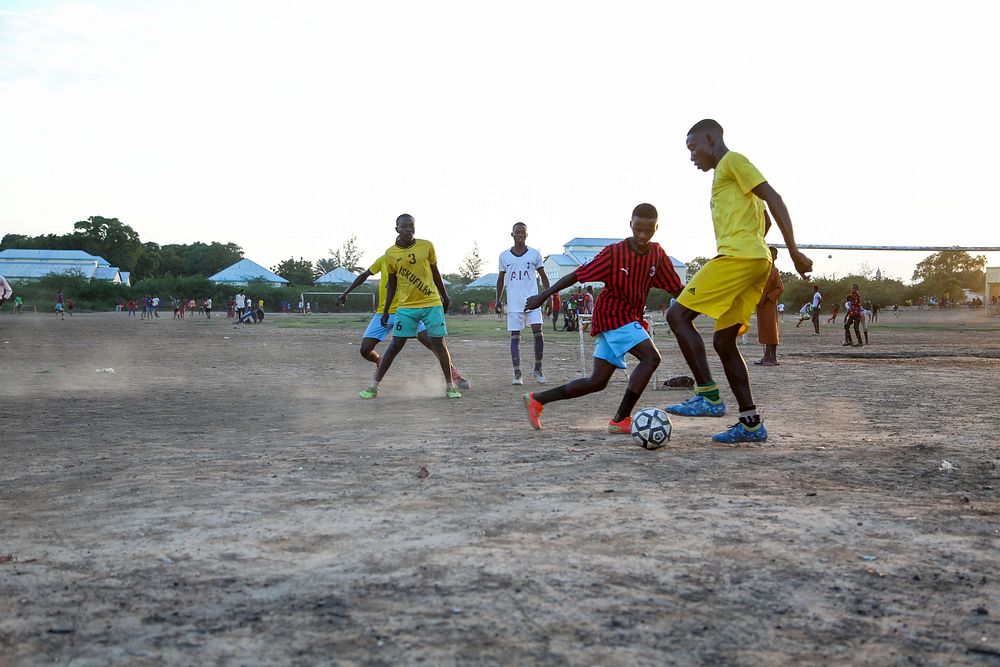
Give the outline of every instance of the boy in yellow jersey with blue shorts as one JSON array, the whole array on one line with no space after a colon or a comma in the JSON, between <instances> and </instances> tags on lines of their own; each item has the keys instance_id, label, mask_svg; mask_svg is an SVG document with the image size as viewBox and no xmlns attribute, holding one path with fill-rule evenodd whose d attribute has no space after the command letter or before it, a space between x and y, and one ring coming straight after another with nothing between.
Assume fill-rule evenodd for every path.
<instances>
[{"instance_id":1,"label":"boy in yellow jersey with blue shorts","mask_svg":"<svg viewBox=\"0 0 1000 667\"><path fill-rule=\"evenodd\" d=\"M358 394L363 398L370 399L378 395L379 384L408 339L417 336L422 324L430 340L431 347L439 361L447 384L446 393L447 398L462 398L452 376L450 356L444 338L447 334L444 315L449 305L449 298L438 269L434 247L429 241L414 238L415 220L410 214L402 214L396 220L397 241L385 252L383 270L389 273L380 324L388 328L390 306L395 305L396 309L392 341L379 362L371 386Z\"/></svg>"},{"instance_id":2,"label":"boy in yellow jersey with blue shorts","mask_svg":"<svg viewBox=\"0 0 1000 667\"><path fill-rule=\"evenodd\" d=\"M376 274L380 274L377 309L363 335L360 350L361 357L377 365L382 361L380 355L375 351L375 347L391 333L394 327L396 308L394 304L390 304L389 313L389 319L384 327L381 322L382 312L384 308L388 279L388 272L385 268L385 256L383 255L361 274L354 281L338 298L337 305L343 307L346 303L347 295L362 284L370 277ZM426 331L426 326L421 323L417 332L417 339L422 345L436 354L434 347ZM452 379L460 389L470 389L471 385L452 364L450 371Z\"/></svg>"},{"instance_id":3,"label":"boy in yellow jersey with blue shorts","mask_svg":"<svg viewBox=\"0 0 1000 667\"><path fill-rule=\"evenodd\" d=\"M692 323L700 313L716 319L713 343L739 407L739 421L727 430L712 436L714 441L723 443L764 442L768 436L753 401L747 366L737 346L737 337L749 329L749 322L770 274L772 259L764 237L770 224L764 210L766 204L782 234L796 270L804 277L812 270L812 261L798 250L788 212L780 196L747 158L728 149L723 142L723 129L717 121L708 119L697 122L687 133L686 143L695 166L703 171L715 170L712 188L711 207L718 254L696 273L667 313L667 319L696 381L696 396L683 403L666 407L668 413L685 416L724 416L727 409L709 369L704 342Z\"/></svg>"}]
</instances>

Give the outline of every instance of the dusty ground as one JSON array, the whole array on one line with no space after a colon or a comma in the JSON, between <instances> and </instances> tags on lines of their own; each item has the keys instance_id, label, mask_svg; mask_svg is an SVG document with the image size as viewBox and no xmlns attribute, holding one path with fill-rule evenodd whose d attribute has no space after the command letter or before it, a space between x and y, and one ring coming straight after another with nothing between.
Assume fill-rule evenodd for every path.
<instances>
[{"instance_id":1,"label":"dusty ground","mask_svg":"<svg viewBox=\"0 0 1000 667\"><path fill-rule=\"evenodd\" d=\"M780 367L750 371L772 437L765 447L713 447L707 436L733 421L675 418L673 442L654 453L601 431L621 397L622 377L603 394L548 407L542 433L530 430L510 375L506 335L495 321L453 322L452 354L474 386L461 401L446 401L429 353L414 344L404 351L375 402L357 399L373 368L356 354L362 324L356 316L305 328L293 318L270 317L263 326L235 328L225 320L132 322L116 314L79 314L62 322L43 315L0 316L0 558L0 633L1 665L316 664L539 665L802 664L1000 664L1000 545L997 398L1000 393L1000 322L969 313L909 313L873 328L874 346L842 349L839 327L816 339L786 317ZM576 376L575 334L548 335L547 374L552 382ZM661 379L685 371L672 339L663 336ZM686 393L647 391L639 406L677 402Z\"/></svg>"}]
</instances>

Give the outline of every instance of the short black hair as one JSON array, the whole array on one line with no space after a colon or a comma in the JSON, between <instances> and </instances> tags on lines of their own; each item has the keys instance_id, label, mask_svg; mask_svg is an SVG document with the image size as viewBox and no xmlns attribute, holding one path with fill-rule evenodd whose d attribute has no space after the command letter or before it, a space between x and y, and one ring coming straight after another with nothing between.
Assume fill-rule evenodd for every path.
<instances>
[{"instance_id":1,"label":"short black hair","mask_svg":"<svg viewBox=\"0 0 1000 667\"><path fill-rule=\"evenodd\" d=\"M512 232L516 227L521 226L525 227L526 230L527 228L527 227L526 223L522 222L516 222L512 227Z\"/></svg>"},{"instance_id":2,"label":"short black hair","mask_svg":"<svg viewBox=\"0 0 1000 667\"><path fill-rule=\"evenodd\" d=\"M658 213L656 209L652 204L646 203L641 203L634 208L632 215L634 217L653 219L658 219Z\"/></svg>"},{"instance_id":3,"label":"short black hair","mask_svg":"<svg viewBox=\"0 0 1000 667\"><path fill-rule=\"evenodd\" d=\"M703 119L694 124L688 132L688 135L704 131L717 132L721 137L723 134L723 130L722 125L713 119Z\"/></svg>"},{"instance_id":4,"label":"short black hair","mask_svg":"<svg viewBox=\"0 0 1000 667\"><path fill-rule=\"evenodd\" d=\"M404 213L397 217L396 222L397 225L404 221L408 219L412 221L415 221L414 217L410 214Z\"/></svg>"}]
</instances>

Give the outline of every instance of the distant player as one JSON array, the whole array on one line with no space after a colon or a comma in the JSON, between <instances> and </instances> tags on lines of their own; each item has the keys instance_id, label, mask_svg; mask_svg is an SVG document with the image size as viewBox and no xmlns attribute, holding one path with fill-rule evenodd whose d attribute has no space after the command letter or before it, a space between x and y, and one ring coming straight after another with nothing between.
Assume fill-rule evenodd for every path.
<instances>
[{"instance_id":1,"label":"distant player","mask_svg":"<svg viewBox=\"0 0 1000 667\"><path fill-rule=\"evenodd\" d=\"M392 340L378 364L371 386L358 394L365 399L376 398L379 384L408 339L416 337L421 323L425 326L433 350L438 358L445 379L447 398L461 398L461 394L453 381L450 357L445 340L447 333L444 315L450 305L450 301L437 266L437 259L433 244L426 240L414 238L415 221L412 215L402 214L396 219L397 242L386 250L384 270L389 273L380 324L387 328L391 307L395 302L396 314Z\"/></svg>"},{"instance_id":2,"label":"distant player","mask_svg":"<svg viewBox=\"0 0 1000 667\"><path fill-rule=\"evenodd\" d=\"M703 340L693 324L699 313L716 319L713 343L739 407L739 421L727 430L713 436L714 441L726 443L767 441L767 433L754 404L747 367L737 345L737 337L748 330L750 317L759 301L771 270L772 258L764 237L766 231L765 202L781 232L796 270L803 276L812 270L812 261L799 251L794 238L791 219L781 197L747 158L728 149L723 140L723 128L714 120L706 119L695 124L687 133L686 142L693 164L703 171L715 170L711 192L711 208L718 254L696 273L668 312L668 321L696 381L695 396L684 403L666 407L666 412L687 416L724 416L726 406L712 377Z\"/></svg>"},{"instance_id":3,"label":"distant player","mask_svg":"<svg viewBox=\"0 0 1000 667\"><path fill-rule=\"evenodd\" d=\"M385 267L385 255L376 260L371 266L355 279L351 285L338 297L337 305L343 307L349 294L372 276L378 274L380 278L378 293L378 303L375 313L363 335L360 351L362 357L378 366L382 359L374 348L391 333L395 324L397 307L395 303L390 305L388 322L384 327L380 321L384 307L389 274ZM418 341L433 353L437 354L422 322L418 327L416 336ZM471 384L451 365L452 381L461 389L469 389ZM397 242L401 241L397 236Z\"/></svg>"},{"instance_id":4,"label":"distant player","mask_svg":"<svg viewBox=\"0 0 1000 667\"><path fill-rule=\"evenodd\" d=\"M845 339L844 346L849 346L862 347L863 345L860 327L865 318L862 305L862 299L859 290L859 285L855 283L851 288L851 292L848 298L844 325ZM851 336L850 329L852 324L857 338L857 343L853 343Z\"/></svg>"},{"instance_id":5,"label":"distant player","mask_svg":"<svg viewBox=\"0 0 1000 667\"><path fill-rule=\"evenodd\" d=\"M778 325L778 315L777 300L783 292L784 288L777 267L772 264L771 270L765 287L756 309L759 341L764 347L763 359L753 362L757 365L766 366L774 366L779 365L776 355L778 345L780 341ZM776 247L769 247L772 259L776 259L778 252Z\"/></svg>"},{"instance_id":6,"label":"distant player","mask_svg":"<svg viewBox=\"0 0 1000 667\"><path fill-rule=\"evenodd\" d=\"M534 378L540 385L545 383L542 367L544 343L542 327L543 316L540 309L525 310L525 303L528 298L538 294L538 278L542 281L543 289L548 289L549 282L543 266L542 256L539 251L526 245L527 227L525 223L519 222L513 226L511 234L515 245L499 254L499 274L496 286L497 294L496 303L500 303L505 288L507 296L507 327L510 334L510 350L514 374L512 385L523 385L520 363L520 345L521 331L526 323L530 325L533 334L534 350Z\"/></svg>"},{"instance_id":7,"label":"distant player","mask_svg":"<svg viewBox=\"0 0 1000 667\"><path fill-rule=\"evenodd\" d=\"M540 417L545 405L557 401L576 398L605 389L615 370L626 368L625 353L631 354L639 360L638 367L630 374L628 386L617 411L608 424L609 433L631 433L631 412L660 362L660 356L646 329L643 313L650 288L657 287L676 295L683 286L668 256L659 244L650 242L658 227L658 215L654 206L644 203L635 207L630 224L632 236L618 243L607 246L590 262L580 267L537 295L527 299L525 308L531 310L540 307L549 296L580 282L602 282L606 285L596 300L590 335L597 337L594 353L593 371L589 378L576 380L546 391L525 394L524 398L530 423L537 430L541 429Z\"/></svg>"},{"instance_id":8,"label":"distant player","mask_svg":"<svg viewBox=\"0 0 1000 667\"><path fill-rule=\"evenodd\" d=\"M55 306L55 311L59 319L64 319L64 296L60 288L57 292Z\"/></svg>"}]
</instances>

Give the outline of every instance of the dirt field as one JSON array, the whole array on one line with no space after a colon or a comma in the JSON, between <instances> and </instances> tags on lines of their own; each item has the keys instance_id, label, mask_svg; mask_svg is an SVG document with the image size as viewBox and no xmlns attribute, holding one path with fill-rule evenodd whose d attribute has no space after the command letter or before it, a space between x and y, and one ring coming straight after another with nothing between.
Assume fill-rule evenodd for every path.
<instances>
[{"instance_id":1,"label":"dirt field","mask_svg":"<svg viewBox=\"0 0 1000 667\"><path fill-rule=\"evenodd\" d=\"M225 319L145 322L114 314L79 314L62 322L44 315L0 316L0 665L319 664L533 665L834 664L1000 665L1000 452L997 399L1000 394L1000 322L964 312L884 314L868 348L841 348L842 329L830 325L818 339L785 317L777 368L751 368L755 391L772 437L765 447L714 446L707 437L735 420L676 419L669 446L653 453L603 431L625 388L622 375L602 394L548 406L540 433L530 429L510 373L505 327L495 319L450 321L455 362L474 385L460 402L446 400L430 354L414 342L405 349L374 402L356 398L374 369L357 354L363 319L269 316L264 325L237 328ZM576 333L548 334L545 366L551 385L577 375ZM687 372L672 339L663 336L660 379ZM685 392L646 390L639 407L682 401ZM748 358L759 358L759 346L745 346Z\"/></svg>"}]
</instances>

